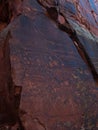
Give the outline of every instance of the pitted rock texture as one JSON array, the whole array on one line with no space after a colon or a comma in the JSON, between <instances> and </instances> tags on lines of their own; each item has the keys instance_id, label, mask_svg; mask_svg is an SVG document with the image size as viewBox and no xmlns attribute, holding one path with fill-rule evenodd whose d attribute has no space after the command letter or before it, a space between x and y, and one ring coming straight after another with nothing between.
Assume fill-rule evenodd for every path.
<instances>
[{"instance_id":1,"label":"pitted rock texture","mask_svg":"<svg viewBox=\"0 0 98 130\"><path fill-rule=\"evenodd\" d=\"M97 24L95 20L92 26L92 24L84 12L88 12L90 13L89 17L93 20L96 18L89 12L93 9L97 15L97 6L96 2L86 1L57 0L34 0L36 1L29 0L25 0L17 7L21 8L21 15L15 17L9 25L4 29L0 33L0 39L2 39L3 43L8 43L8 45L4 44L6 49L7 46L9 49L9 53L5 53L8 49L7 49L2 53L4 47L1 47L0 52L0 56L1 60L0 64L1 68L0 73L1 74L0 78L4 79L4 84L0 86L0 90L4 93L0 93L0 96L4 97L7 104L0 100L0 108L1 129L18 130L16 129L25 130L90 130L98 130L98 66L98 57ZM4 114L9 115L7 121L2 119L2 109ZM6 105L8 112L3 109ZM7 36L10 32L10 37L6 40ZM7 86L11 80L11 87ZM15 118L14 123L10 118ZM7 56L6 61L3 55ZM82 19L85 19L86 22L83 22ZM12 110L14 111L9 110L9 105ZM0 46L3 45L1 41ZM6 69L7 67L7 71L3 71ZM2 36L5 37L3 40ZM89 29L87 25L89 25Z\"/></svg>"}]
</instances>

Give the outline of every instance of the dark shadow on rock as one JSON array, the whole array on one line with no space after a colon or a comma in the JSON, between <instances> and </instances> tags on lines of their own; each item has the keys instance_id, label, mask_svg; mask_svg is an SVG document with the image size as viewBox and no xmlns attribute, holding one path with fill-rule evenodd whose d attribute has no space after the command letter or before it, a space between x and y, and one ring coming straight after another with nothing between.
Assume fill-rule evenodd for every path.
<instances>
[{"instance_id":1,"label":"dark shadow on rock","mask_svg":"<svg viewBox=\"0 0 98 130\"><path fill-rule=\"evenodd\" d=\"M0 31L4 29L8 24L18 16L21 14L22 9L19 9L22 7L20 7L23 0L0 0Z\"/></svg>"},{"instance_id":2,"label":"dark shadow on rock","mask_svg":"<svg viewBox=\"0 0 98 130\"><path fill-rule=\"evenodd\" d=\"M19 109L20 99L21 95L22 87L18 86L15 86L13 82L11 70L10 55L10 53L9 40L11 36L10 37L10 32L8 32L6 36L5 35L5 39L0 43L0 98L1 96L0 101L0 127L5 127L6 125L10 126L16 124L18 122L20 129L20 130L24 130L22 128L22 126L19 116Z\"/></svg>"}]
</instances>

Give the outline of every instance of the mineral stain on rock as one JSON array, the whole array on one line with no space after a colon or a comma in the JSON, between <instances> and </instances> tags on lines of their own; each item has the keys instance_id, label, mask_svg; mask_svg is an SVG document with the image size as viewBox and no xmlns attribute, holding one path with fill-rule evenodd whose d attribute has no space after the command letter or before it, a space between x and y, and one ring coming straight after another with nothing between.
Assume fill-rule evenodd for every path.
<instances>
[{"instance_id":1,"label":"mineral stain on rock","mask_svg":"<svg viewBox=\"0 0 98 130\"><path fill-rule=\"evenodd\" d=\"M58 9L54 4L54 7L50 7L46 6L47 11L51 18L56 22L58 26L61 30L66 32L66 34L67 32L69 36L72 40L78 51L80 55L87 64L92 74L94 79L95 79L96 83L98 83L98 74L95 68L95 67L92 62L84 47L78 37L76 32L70 24L66 18L61 12L60 14L60 9L58 12L57 8Z\"/></svg>"},{"instance_id":2,"label":"mineral stain on rock","mask_svg":"<svg viewBox=\"0 0 98 130\"><path fill-rule=\"evenodd\" d=\"M32 0L23 0L25 1L17 0L12 1L6 0L1 0L0 7L0 19L1 24L0 35L0 97L2 97L0 100L0 130L98 130L98 92L97 86L98 78L97 61L98 63L97 54L97 44L98 42L97 37L98 37L96 29L97 27L91 12L90 12L94 6L94 4L91 9L91 2L82 0L77 1L65 0L35 0L33 3ZM85 14L86 10L89 13L90 22ZM85 5L87 5L88 10L85 9Z\"/></svg>"}]
</instances>

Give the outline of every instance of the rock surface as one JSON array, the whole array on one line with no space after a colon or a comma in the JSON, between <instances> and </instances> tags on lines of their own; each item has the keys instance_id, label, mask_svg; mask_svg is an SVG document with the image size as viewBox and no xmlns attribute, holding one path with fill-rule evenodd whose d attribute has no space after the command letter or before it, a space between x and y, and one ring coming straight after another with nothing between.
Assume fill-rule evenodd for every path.
<instances>
[{"instance_id":1,"label":"rock surface","mask_svg":"<svg viewBox=\"0 0 98 130\"><path fill-rule=\"evenodd\" d=\"M0 100L0 130L6 129L7 130L75 130L98 130L98 30L97 32L98 26L98 9L97 11L98 4L96 1L86 0L87 1L81 0L40 0L36 1L28 0L23 1L19 0L20 1L8 1L9 5L9 9L12 8L11 16L9 25L5 20L4 22L1 20L2 23L7 25L2 27L1 23L0 42L0 96L2 97ZM13 7L13 6L16 6L15 11Z\"/></svg>"}]
</instances>

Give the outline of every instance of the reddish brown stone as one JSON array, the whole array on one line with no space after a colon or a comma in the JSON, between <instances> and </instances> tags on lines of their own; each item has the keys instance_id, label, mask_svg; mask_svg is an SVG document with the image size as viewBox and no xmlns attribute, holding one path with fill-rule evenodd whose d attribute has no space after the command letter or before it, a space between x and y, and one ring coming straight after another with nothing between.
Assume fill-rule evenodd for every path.
<instances>
[{"instance_id":1,"label":"reddish brown stone","mask_svg":"<svg viewBox=\"0 0 98 130\"><path fill-rule=\"evenodd\" d=\"M94 77L91 66L90 67L89 63L96 63L91 58L90 52L90 47L94 47L91 52L96 54L93 56L97 59L98 54L97 51L97 42L95 46L95 42L98 40L93 40L93 45L91 45L91 40L88 34L84 38L84 32L80 30L84 29L89 32L86 26L83 28L84 22L79 23L77 19L78 13L83 13L77 11L76 3L74 0L74 6L72 1L59 1L60 11L57 7L57 3L52 0L38 1L24 0L22 4L23 8L22 14L15 19L6 29L1 32L1 36L5 34L5 32L10 31L10 35L9 39L4 38L5 48L3 52L3 47L1 47L0 52L0 76L1 80L5 82L0 83L0 89L2 89L4 95L0 94L5 100L7 102L7 106L8 112L4 111L5 103L3 104L0 99L0 105L2 109L0 112L1 125L2 121L8 125L10 121L10 118L15 118L16 124L15 126L5 126L3 127L9 127L10 130L14 130L19 129L24 130L97 130L98 128L98 87L95 80L98 79L97 70L97 65L94 65L96 74L96 79ZM7 115L9 114L7 121L4 121L1 116L3 111ZM66 9L66 13L62 11L64 4L69 6ZM12 89L8 90L9 86L8 85L11 80ZM75 22L79 28L75 30L75 24ZM85 2L83 0L80 7L82 7ZM75 17L71 18L71 13ZM90 56L90 61L86 58ZM92 29L91 32L95 33ZM85 40L87 42L83 44ZM15 116L13 113L14 110Z\"/></svg>"},{"instance_id":2,"label":"reddish brown stone","mask_svg":"<svg viewBox=\"0 0 98 130\"><path fill-rule=\"evenodd\" d=\"M14 97L13 99L14 95L12 94L14 94L11 75L10 71L11 71L10 61L9 52L9 45L8 41L9 39L9 35L8 33L6 37L6 34L4 38L2 36L2 41L0 43L0 98L1 96L0 101L0 125L9 123L12 124L16 122L15 119L16 121L16 114L17 114L15 110L14 109Z\"/></svg>"}]
</instances>

